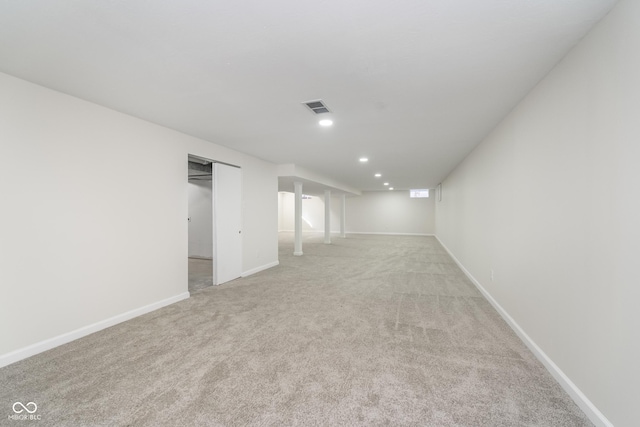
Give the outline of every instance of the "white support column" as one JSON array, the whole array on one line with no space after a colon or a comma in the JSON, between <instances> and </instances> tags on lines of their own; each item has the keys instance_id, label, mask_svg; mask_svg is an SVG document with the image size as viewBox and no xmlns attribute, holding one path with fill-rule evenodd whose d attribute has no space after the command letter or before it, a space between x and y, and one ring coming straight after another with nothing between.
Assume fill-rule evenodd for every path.
<instances>
[{"instance_id":1,"label":"white support column","mask_svg":"<svg viewBox=\"0 0 640 427\"><path fill-rule=\"evenodd\" d=\"M302 182L294 182L295 202L295 209L294 228L295 232L294 241L294 256L303 256L302 247Z\"/></svg>"},{"instance_id":2,"label":"white support column","mask_svg":"<svg viewBox=\"0 0 640 427\"><path fill-rule=\"evenodd\" d=\"M340 237L345 238L346 238L345 225L346 227L346 195L343 194L342 197L341 213L340 230Z\"/></svg>"},{"instance_id":3,"label":"white support column","mask_svg":"<svg viewBox=\"0 0 640 427\"><path fill-rule=\"evenodd\" d=\"M331 190L325 190L324 195L325 216L324 243L327 244L331 244L331 238L330 234L331 230L330 225L330 212L331 194Z\"/></svg>"}]
</instances>

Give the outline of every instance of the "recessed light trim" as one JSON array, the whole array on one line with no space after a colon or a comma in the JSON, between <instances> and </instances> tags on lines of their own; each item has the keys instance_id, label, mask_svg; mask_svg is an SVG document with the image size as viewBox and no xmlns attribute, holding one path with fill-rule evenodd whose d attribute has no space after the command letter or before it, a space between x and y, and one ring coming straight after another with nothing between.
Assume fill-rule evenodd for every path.
<instances>
[{"instance_id":1,"label":"recessed light trim","mask_svg":"<svg viewBox=\"0 0 640 427\"><path fill-rule=\"evenodd\" d=\"M386 182L382 184L385 186L388 186L389 184L390 183Z\"/></svg>"},{"instance_id":2,"label":"recessed light trim","mask_svg":"<svg viewBox=\"0 0 640 427\"><path fill-rule=\"evenodd\" d=\"M362 157L358 160L362 163L364 163L368 162L369 159L366 157Z\"/></svg>"},{"instance_id":3,"label":"recessed light trim","mask_svg":"<svg viewBox=\"0 0 640 427\"><path fill-rule=\"evenodd\" d=\"M319 125L324 127L328 127L333 125L333 121L329 119L323 119L319 121Z\"/></svg>"},{"instance_id":4,"label":"recessed light trim","mask_svg":"<svg viewBox=\"0 0 640 427\"><path fill-rule=\"evenodd\" d=\"M376 173L374 176L374 177L379 178L382 176L380 173Z\"/></svg>"},{"instance_id":5,"label":"recessed light trim","mask_svg":"<svg viewBox=\"0 0 640 427\"><path fill-rule=\"evenodd\" d=\"M394 188L392 187L390 187L389 190L394 190Z\"/></svg>"}]
</instances>

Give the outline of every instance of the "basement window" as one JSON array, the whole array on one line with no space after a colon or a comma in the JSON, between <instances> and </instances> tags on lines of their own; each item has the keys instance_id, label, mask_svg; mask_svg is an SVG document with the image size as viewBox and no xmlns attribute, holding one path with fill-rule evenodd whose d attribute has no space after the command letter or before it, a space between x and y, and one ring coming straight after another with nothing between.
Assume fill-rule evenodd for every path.
<instances>
[{"instance_id":1,"label":"basement window","mask_svg":"<svg viewBox=\"0 0 640 427\"><path fill-rule=\"evenodd\" d=\"M429 189L411 189L410 192L410 198L428 198L429 196Z\"/></svg>"}]
</instances>

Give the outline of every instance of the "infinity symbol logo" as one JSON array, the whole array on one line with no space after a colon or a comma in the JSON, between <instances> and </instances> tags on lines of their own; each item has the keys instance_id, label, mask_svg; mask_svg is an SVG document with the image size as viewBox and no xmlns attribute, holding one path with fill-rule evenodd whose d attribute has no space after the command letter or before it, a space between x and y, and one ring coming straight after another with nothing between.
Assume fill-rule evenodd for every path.
<instances>
[{"instance_id":1,"label":"infinity symbol logo","mask_svg":"<svg viewBox=\"0 0 640 427\"><path fill-rule=\"evenodd\" d=\"M14 413L18 414L21 413L26 410L29 414L33 414L37 411L37 407L36 403L32 402L28 402L25 406L23 403L19 402L15 402L13 405L13 409ZM17 406L20 409L16 409Z\"/></svg>"}]
</instances>

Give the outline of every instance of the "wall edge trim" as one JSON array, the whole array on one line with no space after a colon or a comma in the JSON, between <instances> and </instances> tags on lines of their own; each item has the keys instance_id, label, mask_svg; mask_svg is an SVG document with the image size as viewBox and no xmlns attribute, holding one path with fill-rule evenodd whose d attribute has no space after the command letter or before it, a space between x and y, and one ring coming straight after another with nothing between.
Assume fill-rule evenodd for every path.
<instances>
[{"instance_id":1,"label":"wall edge trim","mask_svg":"<svg viewBox=\"0 0 640 427\"><path fill-rule=\"evenodd\" d=\"M436 234L436 239L463 272L472 282L529 349L544 366L578 406L596 426L603 427L614 427L612 423L608 420L588 398L550 358L526 333L508 313L463 265L440 239Z\"/></svg>"},{"instance_id":2,"label":"wall edge trim","mask_svg":"<svg viewBox=\"0 0 640 427\"><path fill-rule=\"evenodd\" d=\"M345 233L350 234L360 234L381 235L386 235L407 236L435 236L434 234L424 233L412 233L390 232L358 232L348 231Z\"/></svg>"},{"instance_id":3,"label":"wall edge trim","mask_svg":"<svg viewBox=\"0 0 640 427\"><path fill-rule=\"evenodd\" d=\"M184 292L177 295L140 307L94 323L27 346L2 355L0 355L0 368L30 357L97 332L115 325L175 303L190 297L190 292Z\"/></svg>"},{"instance_id":4,"label":"wall edge trim","mask_svg":"<svg viewBox=\"0 0 640 427\"><path fill-rule=\"evenodd\" d=\"M242 272L241 277L246 277L255 274L259 272L276 266L279 265L279 261L277 260L270 263L265 264L261 266Z\"/></svg>"},{"instance_id":5,"label":"wall edge trim","mask_svg":"<svg viewBox=\"0 0 640 427\"><path fill-rule=\"evenodd\" d=\"M428 236L435 237L435 234L429 233L413 233L391 232L364 232L346 231L346 234L359 234L382 235L395 235L418 236ZM321 230L310 230L312 231L305 230L302 234L313 233L317 233L322 234L325 232ZM294 230L279 230L279 233L294 233ZM338 231L331 231L332 235L336 234L338 235L341 233Z\"/></svg>"}]
</instances>

